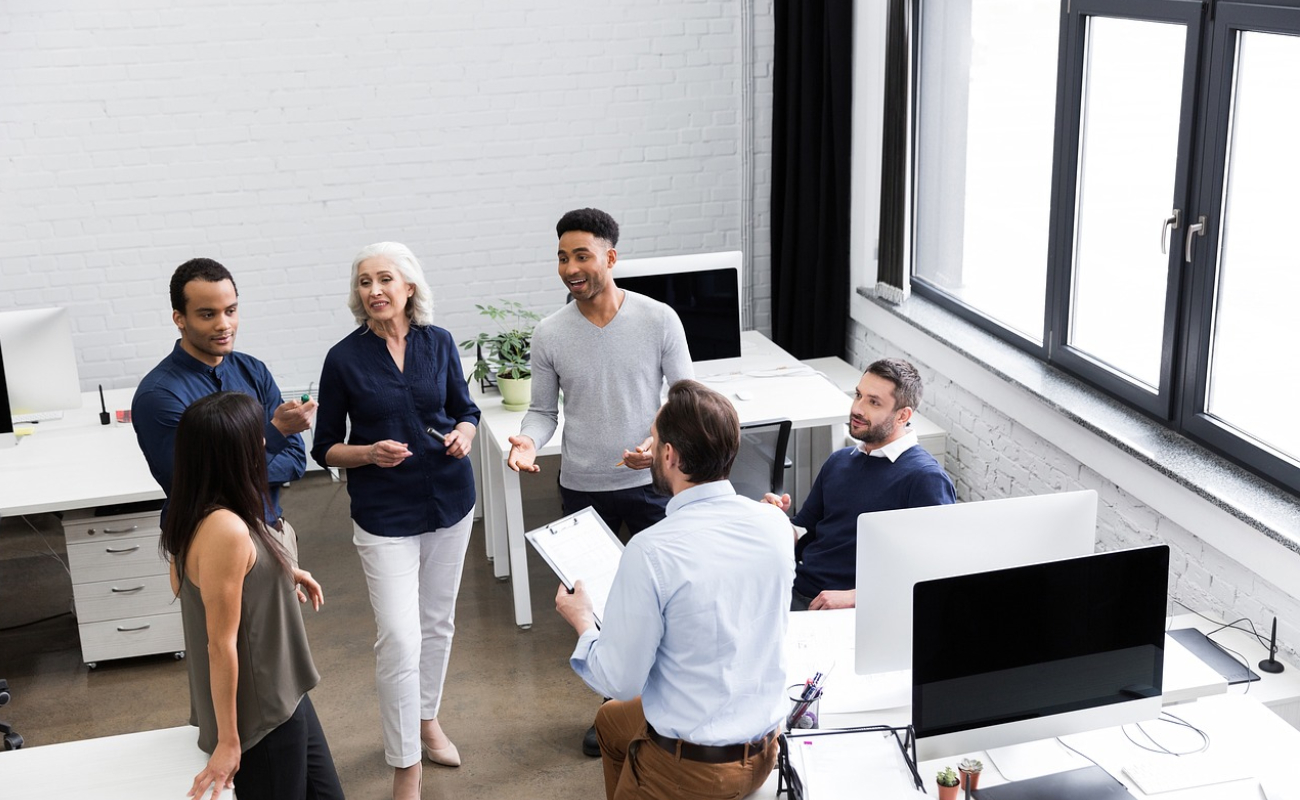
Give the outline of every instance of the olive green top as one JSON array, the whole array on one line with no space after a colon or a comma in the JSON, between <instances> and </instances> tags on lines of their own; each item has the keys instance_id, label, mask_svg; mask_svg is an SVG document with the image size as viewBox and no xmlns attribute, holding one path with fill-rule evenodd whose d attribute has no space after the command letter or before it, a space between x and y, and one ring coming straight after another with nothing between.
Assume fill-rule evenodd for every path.
<instances>
[{"instance_id":1,"label":"olive green top","mask_svg":"<svg viewBox=\"0 0 1300 800\"><path fill-rule=\"evenodd\" d=\"M255 535L256 562L244 578L237 638L238 678L236 697L237 725L242 752L247 750L292 716L303 696L320 681L312 660L294 584ZM191 724L199 727L198 747L211 754L218 741L217 721L212 701L206 613L199 588L186 577L179 592L191 692Z\"/></svg>"}]
</instances>

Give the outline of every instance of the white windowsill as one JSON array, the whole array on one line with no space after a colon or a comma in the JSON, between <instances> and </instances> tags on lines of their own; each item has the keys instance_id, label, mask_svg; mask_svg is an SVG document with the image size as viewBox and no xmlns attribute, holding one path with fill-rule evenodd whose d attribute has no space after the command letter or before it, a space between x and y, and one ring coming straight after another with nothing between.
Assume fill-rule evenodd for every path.
<instances>
[{"instance_id":1,"label":"white windowsill","mask_svg":"<svg viewBox=\"0 0 1300 800\"><path fill-rule=\"evenodd\" d=\"M1300 504L1300 499L1116 402L1100 392L1019 351L916 295L901 306L886 304L859 287L850 301L852 318L970 390L1185 529L1295 597L1300 597Z\"/></svg>"}]
</instances>

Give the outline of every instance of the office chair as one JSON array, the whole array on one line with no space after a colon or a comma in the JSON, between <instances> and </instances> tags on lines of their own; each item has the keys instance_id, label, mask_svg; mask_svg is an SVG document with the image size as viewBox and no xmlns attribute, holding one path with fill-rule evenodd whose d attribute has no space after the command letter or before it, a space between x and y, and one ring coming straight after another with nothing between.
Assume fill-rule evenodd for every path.
<instances>
[{"instance_id":1,"label":"office chair","mask_svg":"<svg viewBox=\"0 0 1300 800\"><path fill-rule=\"evenodd\" d=\"M12 730L12 726L8 723L0 721L0 732L3 736L3 750L13 750L20 749L23 745L23 740L22 736ZM6 679L0 679L0 706L6 705L9 701L11 697Z\"/></svg>"},{"instance_id":2,"label":"office chair","mask_svg":"<svg viewBox=\"0 0 1300 800\"><path fill-rule=\"evenodd\" d=\"M740 426L740 447L729 479L738 494L758 501L768 492L779 495L783 493L785 470L793 465L786 456L792 421L785 419L748 423Z\"/></svg>"}]
</instances>

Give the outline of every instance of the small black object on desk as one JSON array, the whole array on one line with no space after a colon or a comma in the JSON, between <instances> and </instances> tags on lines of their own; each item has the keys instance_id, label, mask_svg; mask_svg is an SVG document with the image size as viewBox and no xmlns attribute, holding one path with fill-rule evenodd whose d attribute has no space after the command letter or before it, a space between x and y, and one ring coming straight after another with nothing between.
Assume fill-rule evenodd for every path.
<instances>
[{"instance_id":1,"label":"small black object on desk","mask_svg":"<svg viewBox=\"0 0 1300 800\"><path fill-rule=\"evenodd\" d=\"M111 415L107 412L102 385L98 386L101 403L100 421L102 425L106 426L111 424Z\"/></svg>"},{"instance_id":2,"label":"small black object on desk","mask_svg":"<svg viewBox=\"0 0 1300 800\"><path fill-rule=\"evenodd\" d=\"M1269 658L1262 660L1258 663L1258 668L1262 671L1273 674L1284 672L1284 665L1276 659L1277 649L1277 617L1275 616L1273 621L1271 637L1269 645Z\"/></svg>"}]
</instances>

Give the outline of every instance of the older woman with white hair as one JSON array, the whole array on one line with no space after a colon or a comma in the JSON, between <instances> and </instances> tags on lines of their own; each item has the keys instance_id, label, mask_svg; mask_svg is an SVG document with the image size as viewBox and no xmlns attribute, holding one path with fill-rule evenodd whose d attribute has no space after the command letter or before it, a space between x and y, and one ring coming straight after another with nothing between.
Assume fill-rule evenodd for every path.
<instances>
[{"instance_id":1,"label":"older woman with white hair","mask_svg":"<svg viewBox=\"0 0 1300 800\"><path fill-rule=\"evenodd\" d=\"M394 799L419 796L421 750L433 763L459 767L460 755L439 724L438 716L454 630L454 611L470 532L475 494L469 454L480 413L469 395L457 349L449 332L433 325L431 292L416 257L404 245L386 242L365 247L354 259L348 304L360 326L329 350L322 370L313 458L324 466L347 468L354 534L377 623L376 670L386 761L395 768Z\"/></svg>"}]
</instances>

